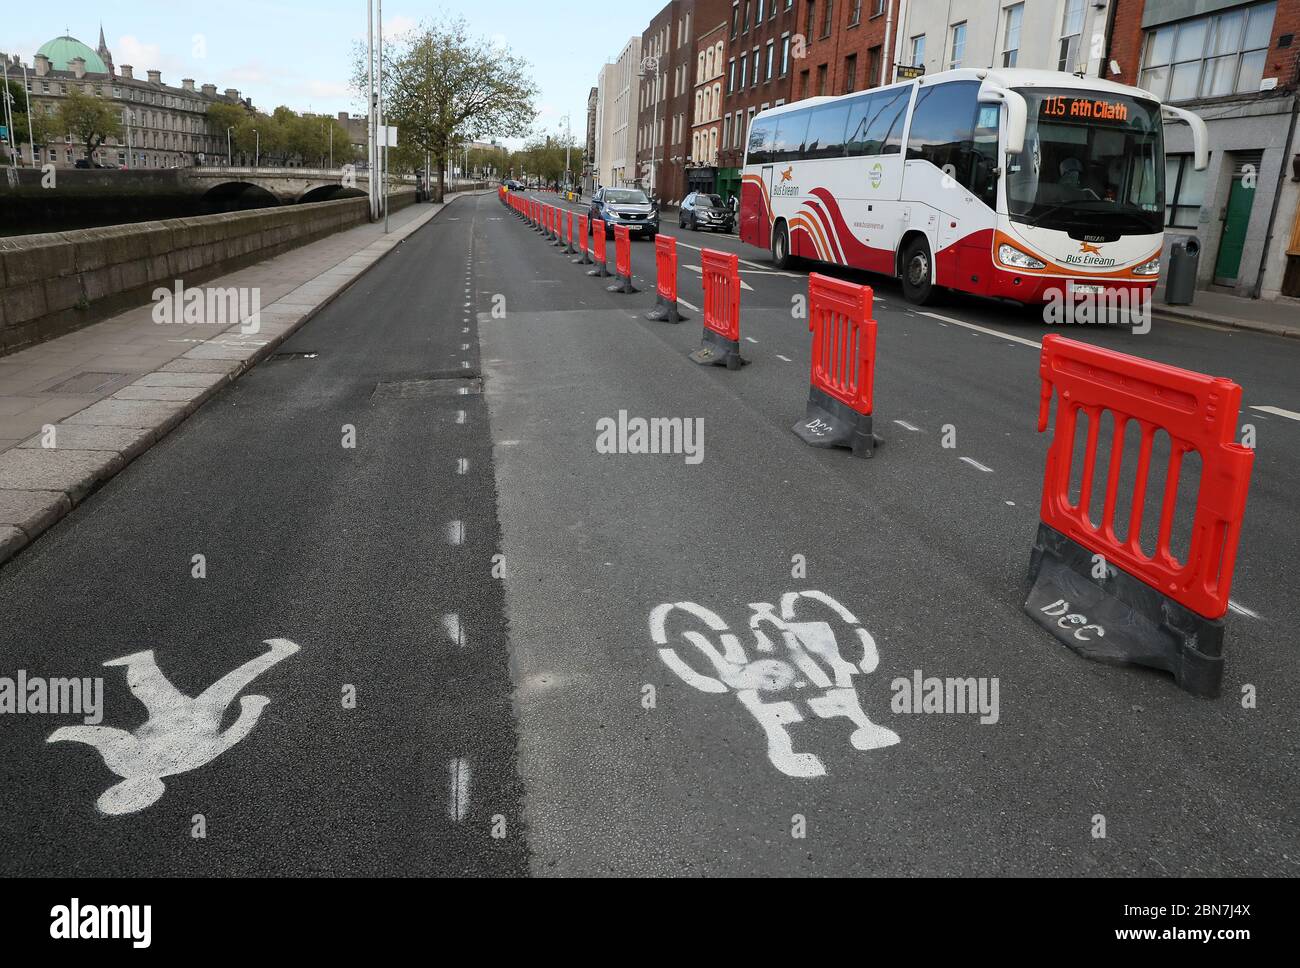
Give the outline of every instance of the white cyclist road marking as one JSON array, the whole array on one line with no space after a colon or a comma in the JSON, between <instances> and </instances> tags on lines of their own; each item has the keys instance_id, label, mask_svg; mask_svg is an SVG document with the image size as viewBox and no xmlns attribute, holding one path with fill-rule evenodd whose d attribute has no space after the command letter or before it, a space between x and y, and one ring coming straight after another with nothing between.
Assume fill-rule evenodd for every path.
<instances>
[{"instance_id":1,"label":"white cyclist road marking","mask_svg":"<svg viewBox=\"0 0 1300 968\"><path fill-rule=\"evenodd\" d=\"M920 432L920 428L917 427L906 421L895 419L893 422L907 430L914 432Z\"/></svg>"},{"instance_id":2,"label":"white cyclist road marking","mask_svg":"<svg viewBox=\"0 0 1300 968\"><path fill-rule=\"evenodd\" d=\"M960 459L979 470L988 473L993 473L993 469L982 464L971 458L962 456Z\"/></svg>"},{"instance_id":3,"label":"white cyclist road marking","mask_svg":"<svg viewBox=\"0 0 1300 968\"><path fill-rule=\"evenodd\" d=\"M917 314L929 317L944 323L948 323L986 334L994 336L1024 345L1041 349L1041 343L1036 341L1005 333L975 324L966 322L932 312L921 310Z\"/></svg>"},{"instance_id":4,"label":"white cyclist road marking","mask_svg":"<svg viewBox=\"0 0 1300 968\"><path fill-rule=\"evenodd\" d=\"M468 761L463 758L457 758L449 761L449 815L452 820L458 822L462 821L467 817L469 806L470 768Z\"/></svg>"},{"instance_id":5,"label":"white cyclist road marking","mask_svg":"<svg viewBox=\"0 0 1300 968\"><path fill-rule=\"evenodd\" d=\"M196 698L180 692L160 671L151 649L104 662L105 667L124 667L128 688L149 714L145 722L133 731L105 726L75 726L59 728L48 737L47 742L81 742L98 750L106 766L122 779L99 796L95 806L105 815L119 815L137 812L155 803L166 791L161 778L192 771L211 762L250 734L270 700L257 694L239 697L240 711L225 731L221 729L226 713L240 692L266 671L300 651L300 646L284 638L264 640L269 649L219 679Z\"/></svg>"},{"instance_id":6,"label":"white cyclist road marking","mask_svg":"<svg viewBox=\"0 0 1300 968\"><path fill-rule=\"evenodd\" d=\"M1249 409L1257 411L1287 418L1293 420L1300 421L1300 413L1271 406L1251 406Z\"/></svg>"}]
</instances>

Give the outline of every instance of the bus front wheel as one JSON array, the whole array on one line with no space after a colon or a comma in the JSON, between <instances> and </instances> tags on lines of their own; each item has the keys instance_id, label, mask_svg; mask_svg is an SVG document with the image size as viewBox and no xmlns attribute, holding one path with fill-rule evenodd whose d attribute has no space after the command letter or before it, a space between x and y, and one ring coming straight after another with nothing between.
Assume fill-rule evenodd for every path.
<instances>
[{"instance_id":1,"label":"bus front wheel","mask_svg":"<svg viewBox=\"0 0 1300 968\"><path fill-rule=\"evenodd\" d=\"M788 228L783 221L774 228L772 239L772 260L776 268L783 270L791 268L793 262L793 258L790 253L790 242Z\"/></svg>"},{"instance_id":2,"label":"bus front wheel","mask_svg":"<svg viewBox=\"0 0 1300 968\"><path fill-rule=\"evenodd\" d=\"M909 302L919 305L927 305L936 301L940 289L932 283L932 256L927 242L924 238L916 237L905 248L901 267L903 294Z\"/></svg>"}]
</instances>

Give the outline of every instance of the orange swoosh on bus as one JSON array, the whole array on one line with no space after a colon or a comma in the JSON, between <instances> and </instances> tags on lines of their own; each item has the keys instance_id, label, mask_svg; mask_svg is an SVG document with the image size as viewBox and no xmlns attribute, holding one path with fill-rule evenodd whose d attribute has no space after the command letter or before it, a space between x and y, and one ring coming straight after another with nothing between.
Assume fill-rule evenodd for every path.
<instances>
[{"instance_id":1,"label":"orange swoosh on bus","mask_svg":"<svg viewBox=\"0 0 1300 968\"><path fill-rule=\"evenodd\" d=\"M1081 242L1080 254L1100 254L1100 246L1090 244L1086 242Z\"/></svg>"},{"instance_id":2,"label":"orange swoosh on bus","mask_svg":"<svg viewBox=\"0 0 1300 968\"><path fill-rule=\"evenodd\" d=\"M781 181L788 181L792 179L792 174L793 170L792 166L791 166L781 173Z\"/></svg>"}]
</instances>

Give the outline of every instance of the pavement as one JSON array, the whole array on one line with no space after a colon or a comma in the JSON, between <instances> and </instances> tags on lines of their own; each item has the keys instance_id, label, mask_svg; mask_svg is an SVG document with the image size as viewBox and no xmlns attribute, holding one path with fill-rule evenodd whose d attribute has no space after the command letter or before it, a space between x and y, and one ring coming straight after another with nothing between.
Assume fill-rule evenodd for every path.
<instances>
[{"instance_id":1,"label":"pavement","mask_svg":"<svg viewBox=\"0 0 1300 968\"><path fill-rule=\"evenodd\" d=\"M1069 336L1239 381L1258 447L1228 626L1223 698L1193 699L1160 673L1087 662L1046 636L1022 611L1048 440L1036 432L1041 315L965 298L922 310L904 302L896 282L838 269L830 273L872 285L879 329L874 459L806 447L790 430L805 411L810 360L807 322L796 311L808 280L733 238L677 231L683 324L653 323L653 246L632 244L635 295L613 294L488 196L458 199L290 337L276 358L245 372L0 571L0 674L103 677L103 722L173 754L156 802L116 815L101 805L120 775L86 743L48 741L72 716L15 715L0 733L2 874L527 874L1296 875L1300 861L1294 791L1300 688L1294 654L1300 416L1294 341L1260 333L1156 319L1145 336L1111 327L1070 327ZM176 731L141 703L161 688L140 651L187 697L286 640L300 648L256 674L261 719L197 766L191 731ZM743 370L704 369L687 358L700 342L700 247L741 253ZM798 622L853 662L847 688L822 687L820 666L777 683L783 702L753 707L742 684L720 680L725 658L746 662L785 648L781 621ZM633 417L676 418L702 428L700 454L604 452L601 427ZM940 714L903 701L914 678L977 679L988 708Z\"/></svg>"},{"instance_id":2,"label":"pavement","mask_svg":"<svg viewBox=\"0 0 1300 968\"><path fill-rule=\"evenodd\" d=\"M441 210L442 205L416 205L392 214L387 236L382 223L358 226L196 286L206 297L201 310L189 321L156 322L152 302L94 325L0 359L0 565L192 413L224 385L273 351L296 329ZM216 290L234 290L251 295L239 308L260 308L255 324L250 314L236 317L206 301L207 294Z\"/></svg>"},{"instance_id":3,"label":"pavement","mask_svg":"<svg viewBox=\"0 0 1300 968\"><path fill-rule=\"evenodd\" d=\"M1213 290L1197 290L1191 305L1170 305L1164 302L1161 293L1157 294L1154 311L1166 317L1245 329L1293 338L1300 338L1300 299L1281 297L1273 300L1251 299Z\"/></svg>"}]
</instances>

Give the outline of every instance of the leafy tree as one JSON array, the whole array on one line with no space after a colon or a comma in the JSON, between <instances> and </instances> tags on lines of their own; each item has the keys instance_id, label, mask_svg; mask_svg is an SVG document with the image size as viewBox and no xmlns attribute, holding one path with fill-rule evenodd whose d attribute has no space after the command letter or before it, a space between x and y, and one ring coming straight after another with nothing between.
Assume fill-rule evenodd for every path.
<instances>
[{"instance_id":1,"label":"leafy tree","mask_svg":"<svg viewBox=\"0 0 1300 968\"><path fill-rule=\"evenodd\" d=\"M13 122L10 142L17 147L27 143L35 147L47 144L55 133L54 118L41 113L39 106L33 106L33 116L29 117L27 110L27 95L21 83L10 79L7 86L0 82L0 98L2 98L6 87L9 95ZM3 116L3 105L0 101L0 117Z\"/></svg>"},{"instance_id":2,"label":"leafy tree","mask_svg":"<svg viewBox=\"0 0 1300 968\"><path fill-rule=\"evenodd\" d=\"M385 115L387 123L398 128L403 157L431 155L438 165L439 197L445 190L444 175L447 161L468 141L490 135L508 137L521 135L536 114L534 103L537 93L526 62L484 38L472 39L465 19L445 17L422 25L395 42L393 52L385 51L384 78ZM360 49L353 76L353 84L363 95L366 90L365 51Z\"/></svg>"},{"instance_id":3,"label":"leafy tree","mask_svg":"<svg viewBox=\"0 0 1300 968\"><path fill-rule=\"evenodd\" d=\"M93 161L94 152L110 137L122 140L122 130L118 114L110 102L84 93L74 87L69 87L67 94L60 106L58 114L59 127L73 136L76 142L85 146L85 156L88 161Z\"/></svg>"}]
</instances>

